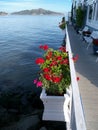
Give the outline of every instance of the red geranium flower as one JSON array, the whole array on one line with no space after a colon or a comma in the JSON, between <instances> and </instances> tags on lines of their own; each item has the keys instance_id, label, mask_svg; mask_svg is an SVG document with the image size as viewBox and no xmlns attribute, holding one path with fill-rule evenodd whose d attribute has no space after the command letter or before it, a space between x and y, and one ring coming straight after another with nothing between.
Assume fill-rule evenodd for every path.
<instances>
[{"instance_id":1,"label":"red geranium flower","mask_svg":"<svg viewBox=\"0 0 98 130\"><path fill-rule=\"evenodd\" d=\"M68 59L64 59L63 62L63 64L68 64L69 63Z\"/></svg>"},{"instance_id":2,"label":"red geranium flower","mask_svg":"<svg viewBox=\"0 0 98 130\"><path fill-rule=\"evenodd\" d=\"M42 87L42 82L40 81L37 82L37 87Z\"/></svg>"},{"instance_id":3,"label":"red geranium flower","mask_svg":"<svg viewBox=\"0 0 98 130\"><path fill-rule=\"evenodd\" d=\"M48 45L44 45L43 48L44 50L48 50L49 46L48 48Z\"/></svg>"},{"instance_id":4,"label":"red geranium flower","mask_svg":"<svg viewBox=\"0 0 98 130\"><path fill-rule=\"evenodd\" d=\"M40 45L39 48L44 50L48 50L49 46L48 48L48 45Z\"/></svg>"},{"instance_id":5,"label":"red geranium flower","mask_svg":"<svg viewBox=\"0 0 98 130\"><path fill-rule=\"evenodd\" d=\"M62 60L62 56L58 56L57 59L58 60Z\"/></svg>"},{"instance_id":6,"label":"red geranium flower","mask_svg":"<svg viewBox=\"0 0 98 130\"><path fill-rule=\"evenodd\" d=\"M79 79L81 78L77 77L77 81L81 80Z\"/></svg>"},{"instance_id":7,"label":"red geranium flower","mask_svg":"<svg viewBox=\"0 0 98 130\"><path fill-rule=\"evenodd\" d=\"M44 77L45 79L50 81L51 80L51 76L48 74L44 74Z\"/></svg>"},{"instance_id":8,"label":"red geranium flower","mask_svg":"<svg viewBox=\"0 0 98 130\"><path fill-rule=\"evenodd\" d=\"M77 61L79 57L78 54L76 56L72 58L75 63Z\"/></svg>"},{"instance_id":9,"label":"red geranium flower","mask_svg":"<svg viewBox=\"0 0 98 130\"><path fill-rule=\"evenodd\" d=\"M43 49L43 45L40 45L39 48L42 49Z\"/></svg>"},{"instance_id":10,"label":"red geranium flower","mask_svg":"<svg viewBox=\"0 0 98 130\"><path fill-rule=\"evenodd\" d=\"M48 72L50 71L50 68L44 68L43 71L47 73Z\"/></svg>"},{"instance_id":11,"label":"red geranium flower","mask_svg":"<svg viewBox=\"0 0 98 130\"><path fill-rule=\"evenodd\" d=\"M47 56L46 55L46 59L49 60L50 60L51 57Z\"/></svg>"},{"instance_id":12,"label":"red geranium flower","mask_svg":"<svg viewBox=\"0 0 98 130\"><path fill-rule=\"evenodd\" d=\"M49 51L46 57L46 59L50 60L51 57L52 59L52 53L53 52Z\"/></svg>"},{"instance_id":13,"label":"red geranium flower","mask_svg":"<svg viewBox=\"0 0 98 130\"><path fill-rule=\"evenodd\" d=\"M48 54L51 58L52 55L52 51L49 51Z\"/></svg>"},{"instance_id":14,"label":"red geranium flower","mask_svg":"<svg viewBox=\"0 0 98 130\"><path fill-rule=\"evenodd\" d=\"M59 83L60 82L62 78L57 76L53 76L52 79L53 82L55 83Z\"/></svg>"},{"instance_id":15,"label":"red geranium flower","mask_svg":"<svg viewBox=\"0 0 98 130\"><path fill-rule=\"evenodd\" d=\"M45 62L43 58L37 58L35 62L37 63L35 64L43 64Z\"/></svg>"},{"instance_id":16,"label":"red geranium flower","mask_svg":"<svg viewBox=\"0 0 98 130\"><path fill-rule=\"evenodd\" d=\"M63 51L61 52L66 52L66 48L65 47L60 47L59 50Z\"/></svg>"},{"instance_id":17,"label":"red geranium flower","mask_svg":"<svg viewBox=\"0 0 98 130\"><path fill-rule=\"evenodd\" d=\"M51 62L50 66L54 66L58 64L57 61L52 61L52 64Z\"/></svg>"}]
</instances>

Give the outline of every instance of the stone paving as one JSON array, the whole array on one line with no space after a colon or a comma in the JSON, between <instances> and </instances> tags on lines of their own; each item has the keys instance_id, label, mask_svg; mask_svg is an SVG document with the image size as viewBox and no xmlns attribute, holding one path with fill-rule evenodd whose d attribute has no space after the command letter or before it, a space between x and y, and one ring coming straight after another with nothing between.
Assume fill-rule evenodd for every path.
<instances>
[{"instance_id":1,"label":"stone paving","mask_svg":"<svg viewBox=\"0 0 98 130\"><path fill-rule=\"evenodd\" d=\"M89 47L87 51L86 46L87 48L87 43L86 43L82 40L80 35L76 33L76 32L72 26L70 25L69 24L68 29L70 42L71 44L72 52L74 55L78 54L79 56L79 58L76 64L75 65L76 73L80 78L80 80L78 82L80 93L82 100L84 111L84 112L86 123L87 130L98 130L98 62L96 62L96 57L97 59L98 55L94 55L93 52L92 46Z\"/></svg>"}]
</instances>

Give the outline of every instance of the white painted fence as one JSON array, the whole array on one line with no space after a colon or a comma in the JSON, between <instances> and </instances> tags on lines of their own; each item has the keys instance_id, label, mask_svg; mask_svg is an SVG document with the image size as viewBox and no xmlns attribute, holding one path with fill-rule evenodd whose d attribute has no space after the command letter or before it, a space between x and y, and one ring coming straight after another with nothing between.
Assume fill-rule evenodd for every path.
<instances>
[{"instance_id":1,"label":"white painted fence","mask_svg":"<svg viewBox=\"0 0 98 130\"><path fill-rule=\"evenodd\" d=\"M70 43L68 32L67 27L66 28L66 47L69 53L70 71L71 69L70 74L71 72L71 78L72 94L72 98L71 107L71 111L70 124L71 130L86 130L86 127L84 115L83 108L80 96L78 83L77 82L76 73L74 63L72 57L73 57L71 48Z\"/></svg>"}]
</instances>

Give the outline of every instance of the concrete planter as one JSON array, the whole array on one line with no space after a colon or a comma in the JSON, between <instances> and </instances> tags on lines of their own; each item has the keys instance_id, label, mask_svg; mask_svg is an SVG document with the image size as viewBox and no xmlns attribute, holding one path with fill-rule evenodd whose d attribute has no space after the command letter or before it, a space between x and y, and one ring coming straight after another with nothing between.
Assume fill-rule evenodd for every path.
<instances>
[{"instance_id":1,"label":"concrete planter","mask_svg":"<svg viewBox=\"0 0 98 130\"><path fill-rule=\"evenodd\" d=\"M58 121L62 121L69 122L70 120L70 106L69 108L70 104L70 94L68 90L66 94L63 95L65 96L47 96L46 92L45 94L45 89L43 89L41 95L40 94L40 99L43 101L44 107L43 120Z\"/></svg>"}]
</instances>

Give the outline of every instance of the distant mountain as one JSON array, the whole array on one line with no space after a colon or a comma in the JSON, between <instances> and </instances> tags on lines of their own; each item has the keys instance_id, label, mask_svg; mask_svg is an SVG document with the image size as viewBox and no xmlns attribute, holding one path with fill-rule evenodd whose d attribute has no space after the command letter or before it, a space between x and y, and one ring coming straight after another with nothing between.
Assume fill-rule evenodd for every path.
<instances>
[{"instance_id":1,"label":"distant mountain","mask_svg":"<svg viewBox=\"0 0 98 130\"><path fill-rule=\"evenodd\" d=\"M8 13L0 11L0 15L5 16L3 15L8 15Z\"/></svg>"},{"instance_id":2,"label":"distant mountain","mask_svg":"<svg viewBox=\"0 0 98 130\"><path fill-rule=\"evenodd\" d=\"M63 15L63 13L50 11L51 10L47 10L40 8L38 9L26 10L18 11L20 12L16 12L10 13L13 15Z\"/></svg>"}]
</instances>

